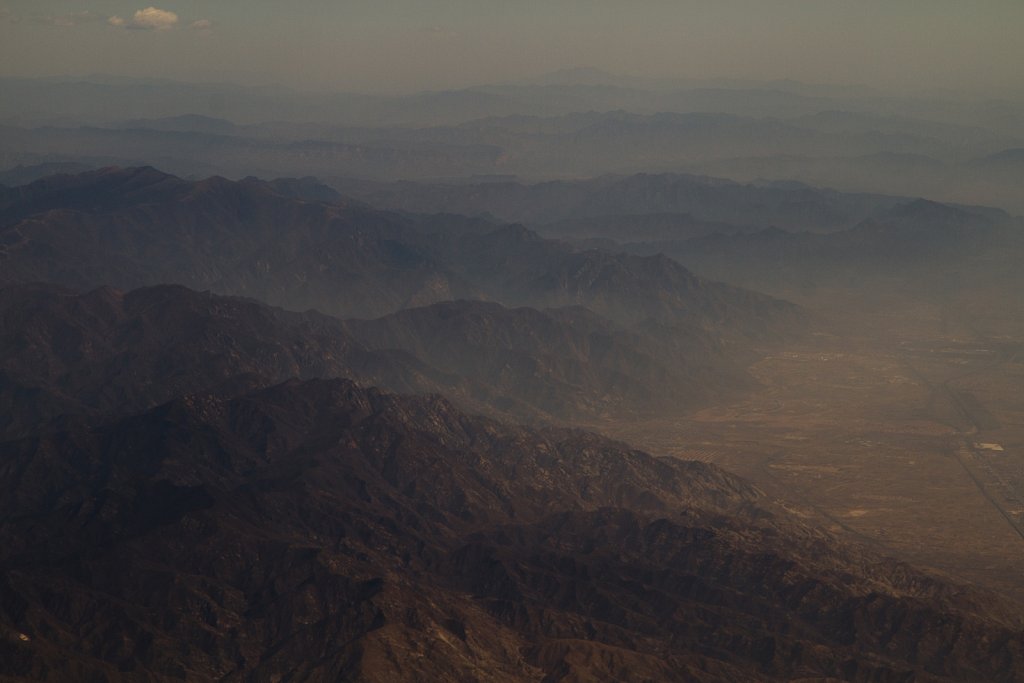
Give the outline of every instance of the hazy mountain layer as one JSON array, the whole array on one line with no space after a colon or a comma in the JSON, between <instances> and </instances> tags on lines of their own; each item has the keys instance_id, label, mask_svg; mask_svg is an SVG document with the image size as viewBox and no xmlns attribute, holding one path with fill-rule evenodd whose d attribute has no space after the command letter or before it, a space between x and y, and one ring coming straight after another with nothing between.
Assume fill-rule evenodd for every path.
<instances>
[{"instance_id":1,"label":"hazy mountain layer","mask_svg":"<svg viewBox=\"0 0 1024 683\"><path fill-rule=\"evenodd\" d=\"M382 212L353 204L335 205L283 195L272 186L252 179L236 183L215 177L193 184L151 169L107 170L73 176L58 176L0 192L0 226L5 277L16 281L44 280L79 288L107 285L126 288L166 282L251 297L300 311L312 307L338 316L375 317L408 307L461 298L489 298L506 304L539 308L580 304L616 321L632 324L650 319L712 337L766 338L803 323L799 311L784 302L699 279L674 262L661 257L643 258L594 250L580 252L516 226L505 227L452 215L411 216Z\"/></svg>"},{"instance_id":2,"label":"hazy mountain layer","mask_svg":"<svg viewBox=\"0 0 1024 683\"><path fill-rule=\"evenodd\" d=\"M689 233L680 228L674 237L645 231L632 216L612 219L593 225L596 234L615 243L603 242L603 249L622 249L641 255L665 253L703 275L769 291L795 286L806 289L821 286L868 291L879 287L900 288L915 296L942 297L995 287L1009 296L1021 281L1017 264L1024 255L1024 224L998 211L945 205L921 200L899 204L849 229L829 234L784 231L778 229ZM585 220L571 226L578 237L588 232Z\"/></svg>"},{"instance_id":3,"label":"hazy mountain layer","mask_svg":"<svg viewBox=\"0 0 1024 683\"><path fill-rule=\"evenodd\" d=\"M518 415L528 415L524 408L565 419L645 413L679 412L749 384L750 380L740 370L735 358L700 334L687 337L684 330L623 329L584 308L538 310L526 308L508 309L493 303L459 301L406 310L373 321L346 320L346 328L352 336L370 348L399 349L413 355L441 371L465 378L474 396L488 404Z\"/></svg>"},{"instance_id":4,"label":"hazy mountain layer","mask_svg":"<svg viewBox=\"0 0 1024 683\"><path fill-rule=\"evenodd\" d=\"M911 118L826 110L795 118L759 118L718 111L681 113L671 109L652 114L585 108L558 117L506 116L485 118L449 126L345 126L326 123L269 123L237 125L225 120L193 115L112 123L106 126L0 126L0 168L19 166L0 176L0 181L25 182L25 166L41 165L55 168L154 165L183 176L203 177L216 174L234 178L319 175L329 177L432 182L513 179L543 180L645 172L686 172L756 182L766 179L787 179L854 192L922 196L940 200L990 204L1020 212L1020 198L1012 189L1021 181L1021 164L1015 160L1023 139L981 129Z\"/></svg>"},{"instance_id":5,"label":"hazy mountain layer","mask_svg":"<svg viewBox=\"0 0 1024 683\"><path fill-rule=\"evenodd\" d=\"M224 396L294 378L342 377L403 392L442 393L475 411L541 421L678 413L749 385L739 358L701 336L686 338L678 329L651 327L628 331L583 308L551 310L509 309L495 303L460 301L407 310L380 319L343 321L314 313L291 313L252 301L194 292L179 286L157 286L124 293L106 288L80 295L47 285L0 286L0 406L0 436L28 435L54 418L111 416L141 411L185 393L206 392Z\"/></svg>"},{"instance_id":6,"label":"hazy mountain layer","mask_svg":"<svg viewBox=\"0 0 1024 683\"><path fill-rule=\"evenodd\" d=\"M538 180L647 172L684 172L720 176L743 182L771 179L793 180L850 191L926 197L933 200L999 206L1018 214L1024 211L1018 190L1024 171L1013 155L1024 143L1020 97L998 100L881 92L861 87L808 85L790 81L660 81L592 74L397 96L294 92L287 89L147 81L1 79L5 97L0 112L0 169L41 164L81 164L93 167L153 165L183 176L306 176L436 181L496 177Z\"/></svg>"},{"instance_id":7,"label":"hazy mountain layer","mask_svg":"<svg viewBox=\"0 0 1024 683\"><path fill-rule=\"evenodd\" d=\"M150 284L175 283L227 293L245 295L296 309L318 307L326 312L371 316L415 304L475 294L472 288L432 260L416 243L418 234L411 220L353 205L341 206L300 200L280 194L270 186L257 181L236 183L215 177L195 184L149 169L99 171L75 176L58 176L11 190L0 197L0 220L4 234L4 269L9 277L26 281L46 280L75 287L110 285L127 289Z\"/></svg>"},{"instance_id":8,"label":"hazy mountain layer","mask_svg":"<svg viewBox=\"0 0 1024 683\"><path fill-rule=\"evenodd\" d=\"M377 183L337 179L331 183L346 195L359 198L381 207L410 211L451 211L472 215L490 214L502 220L520 221L536 227L551 223L627 215L684 214L694 220L739 226L780 227L825 231L847 228L900 202L898 198L880 195L850 194L793 183L770 183L742 184L718 178L681 174L640 174L623 177L615 176L575 181L558 181L541 183L495 182L459 184L399 183Z\"/></svg>"}]
</instances>

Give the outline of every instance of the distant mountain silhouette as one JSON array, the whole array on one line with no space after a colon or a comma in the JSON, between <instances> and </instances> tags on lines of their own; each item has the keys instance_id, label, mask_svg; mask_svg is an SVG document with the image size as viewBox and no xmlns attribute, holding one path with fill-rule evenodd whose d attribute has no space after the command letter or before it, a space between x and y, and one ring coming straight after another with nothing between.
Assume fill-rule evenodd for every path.
<instances>
[{"instance_id":1,"label":"distant mountain silhouette","mask_svg":"<svg viewBox=\"0 0 1024 683\"><path fill-rule=\"evenodd\" d=\"M292 198L259 181L232 182L218 177L191 183L150 169L110 169L74 176L57 176L0 194L0 224L4 237L3 261L8 275L23 281L44 280L79 288L109 285L124 289L169 282L226 293L245 295L300 310L315 307L330 313L372 316L420 303L476 294L472 288L431 259L422 247L414 221L353 204L334 206Z\"/></svg>"},{"instance_id":2,"label":"distant mountain silhouette","mask_svg":"<svg viewBox=\"0 0 1024 683\"><path fill-rule=\"evenodd\" d=\"M801 312L784 302L702 280L664 257L643 258L594 250L579 252L564 243L543 239L520 226L497 226L490 222L449 215L398 215L351 202L335 205L286 196L273 185L254 180L234 182L219 178L190 182L149 169L110 169L73 176L57 176L0 192L0 257L9 280L43 280L77 288L109 285L124 289L159 283L175 283L221 293L248 296L298 311L313 308L337 316L372 318L405 308L454 299L485 297L509 305L541 308L581 304L615 321L630 325L648 318L699 330L714 337L764 338L802 324Z\"/></svg>"},{"instance_id":3,"label":"distant mountain silhouette","mask_svg":"<svg viewBox=\"0 0 1024 683\"><path fill-rule=\"evenodd\" d=\"M988 166L997 167L1003 165L1009 168L1019 171L1024 165L1024 148L1010 148L987 156L974 162L978 166Z\"/></svg>"},{"instance_id":4,"label":"distant mountain silhouette","mask_svg":"<svg viewBox=\"0 0 1024 683\"><path fill-rule=\"evenodd\" d=\"M86 164L71 162L51 162L32 165L20 165L0 173L0 186L12 187L27 184L48 176L60 174L74 174L86 172L95 168Z\"/></svg>"},{"instance_id":5,"label":"distant mountain silhouette","mask_svg":"<svg viewBox=\"0 0 1024 683\"><path fill-rule=\"evenodd\" d=\"M344 199L336 190L322 183L314 177L305 177L301 178L280 178L269 181L268 185L277 192L285 196L310 201L319 201L329 203L343 203Z\"/></svg>"},{"instance_id":6,"label":"distant mountain silhouette","mask_svg":"<svg viewBox=\"0 0 1024 683\"><path fill-rule=\"evenodd\" d=\"M666 253L702 275L770 292L780 285L904 288L915 295L968 290L973 286L996 287L1009 293L1020 279L1019 268L1015 265L1024 254L1024 224L996 209L954 206L920 199L898 203L846 230L823 234L769 228L764 230L708 231L690 236L680 230L677 237L642 239L646 236L638 230L636 242L630 238L630 221L624 218L599 228L599 235L615 234L620 241L604 244L604 249L621 249L640 255ZM577 241L585 234L585 223L574 227Z\"/></svg>"},{"instance_id":7,"label":"distant mountain silhouette","mask_svg":"<svg viewBox=\"0 0 1024 683\"><path fill-rule=\"evenodd\" d=\"M564 221L576 221L613 216L661 214L685 214L694 219L748 227L785 226L789 228L828 231L849 228L863 220L904 200L878 195L845 193L798 184L794 185L739 183L718 178L683 174L638 174L629 176L612 176L580 181L557 181L533 184L513 183L444 184L436 183L380 183L336 179L329 182L343 193L381 207L410 211L453 211L471 215L490 214L502 220L519 221L535 226Z\"/></svg>"},{"instance_id":8,"label":"distant mountain silhouette","mask_svg":"<svg viewBox=\"0 0 1024 683\"><path fill-rule=\"evenodd\" d=\"M223 135L229 135L237 132L238 126L232 122L225 119L195 114L186 114L182 115L155 119L149 118L134 119L123 122L117 127L127 129L139 129L161 131L171 131L205 133Z\"/></svg>"}]
</instances>

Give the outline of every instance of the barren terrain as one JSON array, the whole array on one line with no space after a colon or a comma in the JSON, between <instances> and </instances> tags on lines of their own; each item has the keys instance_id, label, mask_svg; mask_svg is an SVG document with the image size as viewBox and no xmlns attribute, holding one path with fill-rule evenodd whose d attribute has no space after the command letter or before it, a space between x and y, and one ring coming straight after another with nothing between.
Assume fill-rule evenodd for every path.
<instances>
[{"instance_id":1,"label":"barren terrain","mask_svg":"<svg viewBox=\"0 0 1024 683\"><path fill-rule=\"evenodd\" d=\"M887 554L1024 599L1018 570L1024 561L1024 360L1020 317L1015 312L993 311L966 301L916 305L894 300L872 304L871 311L832 292L829 306L806 300L830 323L828 332L764 358L751 368L762 386L739 401L702 410L675 420L598 426L605 432L652 451L716 463L749 479L802 514L825 517L831 529L871 543Z\"/></svg>"}]
</instances>

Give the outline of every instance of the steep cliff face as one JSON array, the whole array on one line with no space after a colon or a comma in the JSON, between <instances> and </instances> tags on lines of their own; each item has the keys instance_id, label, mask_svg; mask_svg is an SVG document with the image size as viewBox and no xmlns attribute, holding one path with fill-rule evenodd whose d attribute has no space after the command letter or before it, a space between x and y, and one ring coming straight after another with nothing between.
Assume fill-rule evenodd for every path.
<instances>
[{"instance_id":1,"label":"steep cliff face","mask_svg":"<svg viewBox=\"0 0 1024 683\"><path fill-rule=\"evenodd\" d=\"M98 429L60 430L0 446L0 645L8 677L50 680L250 680L473 681L692 680L1014 681L1024 673L1022 624L989 599L843 545L784 516L753 488L709 465L661 459L579 431L525 429L463 414L443 399L394 396L342 380L283 384L233 399L193 395Z\"/></svg>"}]
</instances>

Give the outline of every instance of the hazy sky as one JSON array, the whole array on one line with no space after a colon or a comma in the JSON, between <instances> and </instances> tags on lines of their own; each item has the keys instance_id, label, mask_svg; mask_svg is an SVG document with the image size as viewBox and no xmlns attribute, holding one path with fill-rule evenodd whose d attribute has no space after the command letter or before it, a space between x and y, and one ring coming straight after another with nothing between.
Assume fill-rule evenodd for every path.
<instances>
[{"instance_id":1,"label":"hazy sky","mask_svg":"<svg viewBox=\"0 0 1024 683\"><path fill-rule=\"evenodd\" d=\"M106 74L287 84L298 87L383 91L433 89L519 79L566 67L593 66L618 73L662 77L789 79L902 87L964 87L1024 89L1024 0L469 0L159 0L154 6L122 0L0 0L0 76Z\"/></svg>"}]
</instances>

